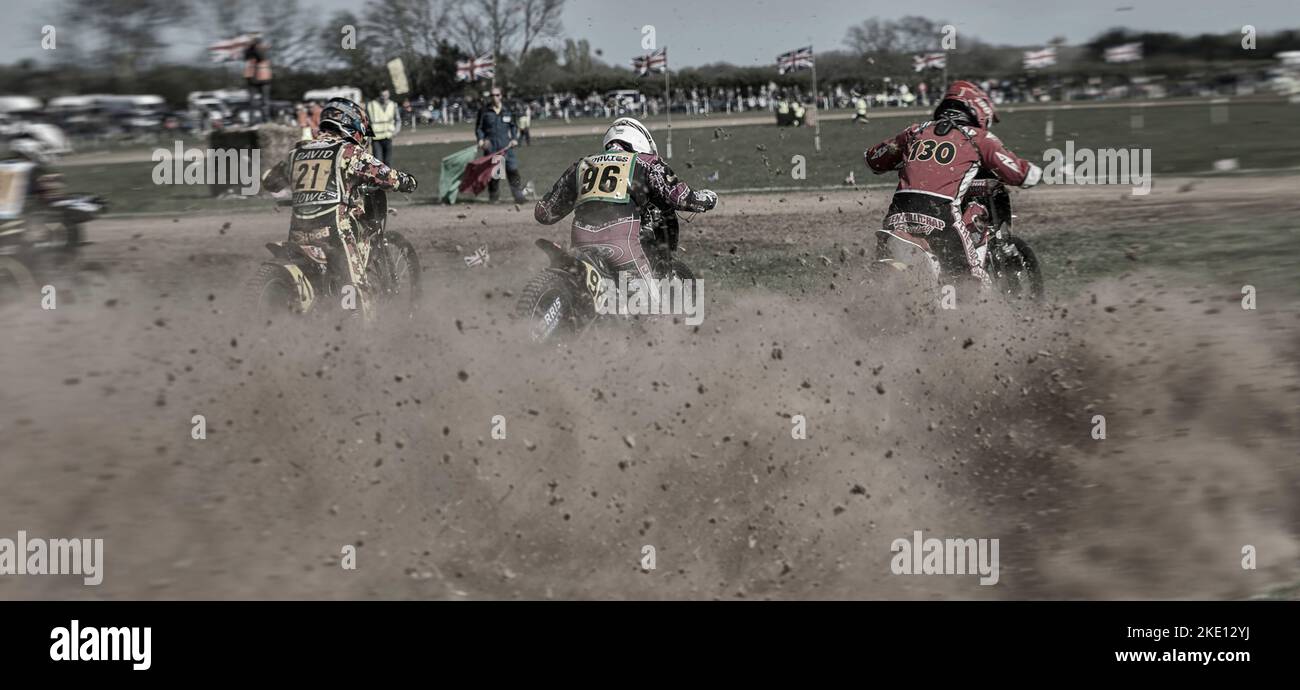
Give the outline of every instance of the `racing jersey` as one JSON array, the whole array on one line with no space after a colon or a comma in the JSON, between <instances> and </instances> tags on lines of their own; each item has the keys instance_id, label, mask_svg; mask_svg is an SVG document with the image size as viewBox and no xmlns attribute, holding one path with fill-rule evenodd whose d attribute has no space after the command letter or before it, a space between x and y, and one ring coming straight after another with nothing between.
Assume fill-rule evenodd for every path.
<instances>
[{"instance_id":1,"label":"racing jersey","mask_svg":"<svg viewBox=\"0 0 1300 690\"><path fill-rule=\"evenodd\" d=\"M1021 158L1006 148L999 138L986 129L960 125L952 126L943 136L937 133L934 120L914 125L869 149L864 154L867 165L877 174L893 171L899 171L899 181L896 192L916 192L951 200L963 198L972 180L985 169L1007 184L1031 187L1041 179L1041 170L1034 164Z\"/></svg>"},{"instance_id":2,"label":"racing jersey","mask_svg":"<svg viewBox=\"0 0 1300 690\"><path fill-rule=\"evenodd\" d=\"M286 160L279 163L265 176L264 185L272 193L287 188L292 191L293 206L291 230L309 230L351 227L351 221L364 215L360 185L368 184L395 191L409 176L384 164L360 145L331 133L323 133L315 139L296 143Z\"/></svg>"},{"instance_id":3,"label":"racing jersey","mask_svg":"<svg viewBox=\"0 0 1300 690\"><path fill-rule=\"evenodd\" d=\"M656 155L610 150L576 160L561 176L550 191L535 205L535 218L540 224L554 224L573 211L574 215L571 237L572 246L593 246L617 270L635 270L645 277L650 277L649 261L640 245L641 211L651 205L664 209L698 212L708 211L714 207L717 198L712 193L694 191L676 176L669 166Z\"/></svg>"}]
</instances>

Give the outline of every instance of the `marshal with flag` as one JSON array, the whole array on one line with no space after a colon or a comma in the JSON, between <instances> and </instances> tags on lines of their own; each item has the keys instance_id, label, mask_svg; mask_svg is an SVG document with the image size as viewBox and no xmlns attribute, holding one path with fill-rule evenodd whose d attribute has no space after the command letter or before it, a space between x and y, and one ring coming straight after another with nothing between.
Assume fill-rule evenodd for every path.
<instances>
[{"instance_id":1,"label":"marshal with flag","mask_svg":"<svg viewBox=\"0 0 1300 690\"><path fill-rule=\"evenodd\" d=\"M486 54L474 59L466 61L457 61L457 81L474 81L480 79L494 79L495 64L494 55Z\"/></svg>"},{"instance_id":2,"label":"marshal with flag","mask_svg":"<svg viewBox=\"0 0 1300 690\"><path fill-rule=\"evenodd\" d=\"M1143 44L1139 42L1129 43L1105 49L1104 54L1105 63L1119 63L1139 61L1143 59Z\"/></svg>"},{"instance_id":3,"label":"marshal with flag","mask_svg":"<svg viewBox=\"0 0 1300 690\"><path fill-rule=\"evenodd\" d=\"M940 69L946 69L946 54L942 52L934 53L919 54L914 56L914 70L920 72L927 68Z\"/></svg>"},{"instance_id":4,"label":"marshal with flag","mask_svg":"<svg viewBox=\"0 0 1300 690\"><path fill-rule=\"evenodd\" d=\"M1045 68L1056 64L1057 60L1056 47L1048 47L1041 50L1024 51L1023 56L1023 65L1026 70Z\"/></svg>"},{"instance_id":5,"label":"marshal with flag","mask_svg":"<svg viewBox=\"0 0 1300 690\"><path fill-rule=\"evenodd\" d=\"M789 72L804 69L810 69L814 68L814 59L812 47L809 46L781 54L777 58L778 73L783 75Z\"/></svg>"},{"instance_id":6,"label":"marshal with flag","mask_svg":"<svg viewBox=\"0 0 1300 690\"><path fill-rule=\"evenodd\" d=\"M213 43L208 46L209 55L212 62L238 61L243 59L246 50L253 42L253 37L249 35L242 35L237 37Z\"/></svg>"},{"instance_id":7,"label":"marshal with flag","mask_svg":"<svg viewBox=\"0 0 1300 690\"><path fill-rule=\"evenodd\" d=\"M639 76L643 77L653 73L664 73L667 69L667 63L666 46L646 55L634 57L632 61L632 65L633 69Z\"/></svg>"}]
</instances>

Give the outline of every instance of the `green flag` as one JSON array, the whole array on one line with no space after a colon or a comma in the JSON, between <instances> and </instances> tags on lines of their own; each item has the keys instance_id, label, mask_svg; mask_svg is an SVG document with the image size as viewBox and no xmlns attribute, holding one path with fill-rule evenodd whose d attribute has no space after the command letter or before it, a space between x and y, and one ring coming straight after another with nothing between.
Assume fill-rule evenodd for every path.
<instances>
[{"instance_id":1,"label":"green flag","mask_svg":"<svg viewBox=\"0 0 1300 690\"><path fill-rule=\"evenodd\" d=\"M442 159L439 183L441 201L448 204L455 204L459 187L467 164L478 156L479 152L476 145L471 145Z\"/></svg>"}]
</instances>

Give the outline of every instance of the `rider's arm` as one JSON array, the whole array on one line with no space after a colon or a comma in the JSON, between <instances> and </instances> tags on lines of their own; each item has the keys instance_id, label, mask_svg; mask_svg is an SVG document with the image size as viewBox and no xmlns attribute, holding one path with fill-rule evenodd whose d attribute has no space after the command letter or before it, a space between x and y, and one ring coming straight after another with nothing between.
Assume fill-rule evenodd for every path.
<instances>
[{"instance_id":1,"label":"rider's arm","mask_svg":"<svg viewBox=\"0 0 1300 690\"><path fill-rule=\"evenodd\" d=\"M384 189L408 192L415 191L417 183L414 177L406 173L398 171L388 166L361 147L350 144L343 153L346 162L345 175Z\"/></svg>"},{"instance_id":2,"label":"rider's arm","mask_svg":"<svg viewBox=\"0 0 1300 690\"><path fill-rule=\"evenodd\" d=\"M1041 180L1042 170L1032 162L1022 159L1005 147L999 138L984 129L978 140L978 145L982 165L1005 183L1026 188L1034 186Z\"/></svg>"},{"instance_id":3,"label":"rider's arm","mask_svg":"<svg viewBox=\"0 0 1300 690\"><path fill-rule=\"evenodd\" d=\"M552 189L540 200L535 205L535 219L540 223L548 225L556 223L572 211L576 203L577 193L577 178L578 162L574 162L556 182Z\"/></svg>"},{"instance_id":4,"label":"rider's arm","mask_svg":"<svg viewBox=\"0 0 1300 690\"><path fill-rule=\"evenodd\" d=\"M481 146L483 142L488 142L488 134L484 126L484 121L486 113L486 108L481 108L476 116L475 128L476 140ZM490 146L489 142L486 146Z\"/></svg>"},{"instance_id":5,"label":"rider's arm","mask_svg":"<svg viewBox=\"0 0 1300 690\"><path fill-rule=\"evenodd\" d=\"M53 169L39 164L33 171L33 178L32 187L33 193L45 203L53 203L64 199L66 188L62 174Z\"/></svg>"},{"instance_id":6,"label":"rider's arm","mask_svg":"<svg viewBox=\"0 0 1300 690\"><path fill-rule=\"evenodd\" d=\"M704 212L713 209L717 202L717 194L709 190L692 190L685 182L680 180L666 163L658 157L649 158L642 156L640 162L644 170L646 186L652 201L663 207L690 212Z\"/></svg>"},{"instance_id":7,"label":"rider's arm","mask_svg":"<svg viewBox=\"0 0 1300 690\"><path fill-rule=\"evenodd\" d=\"M903 165L906 159L912 128L909 128L882 142L864 152L864 158L869 168L876 174L880 174L900 169Z\"/></svg>"},{"instance_id":8,"label":"rider's arm","mask_svg":"<svg viewBox=\"0 0 1300 690\"><path fill-rule=\"evenodd\" d=\"M290 185L288 161L282 160L264 175L261 184L262 188L273 193L281 191Z\"/></svg>"}]
</instances>

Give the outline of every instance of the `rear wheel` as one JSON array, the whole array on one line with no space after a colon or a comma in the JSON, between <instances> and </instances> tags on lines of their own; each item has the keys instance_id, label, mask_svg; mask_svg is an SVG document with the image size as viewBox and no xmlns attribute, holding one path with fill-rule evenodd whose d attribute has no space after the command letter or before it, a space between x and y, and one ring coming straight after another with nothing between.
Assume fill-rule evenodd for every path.
<instances>
[{"instance_id":1,"label":"rear wheel","mask_svg":"<svg viewBox=\"0 0 1300 690\"><path fill-rule=\"evenodd\" d=\"M535 342L552 342L563 336L574 334L579 326L571 284L565 277L549 269L537 275L528 283L517 303L516 312L528 325L530 338Z\"/></svg>"},{"instance_id":2,"label":"rear wheel","mask_svg":"<svg viewBox=\"0 0 1300 690\"><path fill-rule=\"evenodd\" d=\"M1041 273L1039 261L1027 242L1017 237L1011 237L1007 244L994 250L999 253L996 271L994 277L999 290L1005 295L1013 299L1020 299L1036 301L1042 299L1044 292L1044 283Z\"/></svg>"},{"instance_id":3,"label":"rear wheel","mask_svg":"<svg viewBox=\"0 0 1300 690\"><path fill-rule=\"evenodd\" d=\"M248 304L254 318L258 321L263 321L289 314L298 314L304 310L294 276L285 265L265 263L260 266L256 274L247 284Z\"/></svg>"},{"instance_id":4,"label":"rear wheel","mask_svg":"<svg viewBox=\"0 0 1300 690\"><path fill-rule=\"evenodd\" d=\"M0 306L11 304L16 304L37 294L38 289L34 279L25 265L13 257L7 256L0 256Z\"/></svg>"},{"instance_id":5,"label":"rear wheel","mask_svg":"<svg viewBox=\"0 0 1300 690\"><path fill-rule=\"evenodd\" d=\"M668 278L678 278L682 280L696 280L696 274L684 261L677 259L672 259L669 266L669 273Z\"/></svg>"}]
</instances>

